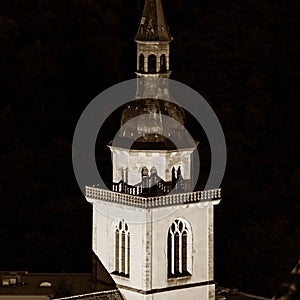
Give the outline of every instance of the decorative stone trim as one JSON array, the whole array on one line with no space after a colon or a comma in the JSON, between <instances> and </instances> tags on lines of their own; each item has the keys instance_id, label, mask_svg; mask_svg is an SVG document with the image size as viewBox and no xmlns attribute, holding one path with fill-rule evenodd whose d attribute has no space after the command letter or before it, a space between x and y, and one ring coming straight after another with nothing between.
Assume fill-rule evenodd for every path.
<instances>
[{"instance_id":1,"label":"decorative stone trim","mask_svg":"<svg viewBox=\"0 0 300 300\"><path fill-rule=\"evenodd\" d=\"M89 202L94 202L98 200L131 206L146 209L167 206L207 202L211 202L214 204L218 204L221 199L221 189L215 189L203 191L199 191L188 193L176 194L172 194L154 197L144 197L116 192L93 187L86 186L86 197Z\"/></svg>"}]
</instances>

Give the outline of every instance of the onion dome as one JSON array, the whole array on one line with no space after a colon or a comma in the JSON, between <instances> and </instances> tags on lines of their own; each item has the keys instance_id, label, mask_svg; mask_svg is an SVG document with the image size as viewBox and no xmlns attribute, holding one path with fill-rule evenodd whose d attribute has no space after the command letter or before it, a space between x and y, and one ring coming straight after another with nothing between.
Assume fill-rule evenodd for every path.
<instances>
[{"instance_id":1,"label":"onion dome","mask_svg":"<svg viewBox=\"0 0 300 300\"><path fill-rule=\"evenodd\" d=\"M185 114L182 108L175 103L163 100L146 98L147 99L139 99L128 103L124 109L121 118L121 128L119 133L118 142L119 146L130 145L131 148L136 149L167 149L187 148L193 146L186 135L185 124Z\"/></svg>"}]
</instances>

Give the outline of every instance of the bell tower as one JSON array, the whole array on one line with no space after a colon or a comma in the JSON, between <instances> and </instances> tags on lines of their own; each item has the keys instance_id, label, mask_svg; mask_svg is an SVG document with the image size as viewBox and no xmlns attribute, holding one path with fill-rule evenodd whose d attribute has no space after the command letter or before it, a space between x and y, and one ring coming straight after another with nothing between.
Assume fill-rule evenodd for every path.
<instances>
[{"instance_id":1,"label":"bell tower","mask_svg":"<svg viewBox=\"0 0 300 300\"><path fill-rule=\"evenodd\" d=\"M137 93L136 98L144 98L150 95L154 98L161 96L161 93L168 96L168 91L167 82L161 80L162 86L160 90L156 90L154 96L149 86L154 85L158 82L154 79L161 78L169 79L171 73L170 68L170 61L169 57L170 53L170 43L172 40L162 7L161 0L146 0L137 33L135 37L135 41L137 44L137 64L136 73L138 80Z\"/></svg>"},{"instance_id":2,"label":"bell tower","mask_svg":"<svg viewBox=\"0 0 300 300\"><path fill-rule=\"evenodd\" d=\"M162 5L160 0L146 0L141 20L135 40L137 44L137 69L136 73L138 77L152 76L156 77L169 78L171 72L169 69L169 51L170 53L169 45L172 39L171 35L170 35L166 20L164 16Z\"/></svg>"},{"instance_id":3,"label":"bell tower","mask_svg":"<svg viewBox=\"0 0 300 300\"><path fill-rule=\"evenodd\" d=\"M168 299L211 300L215 299L215 286L213 276L213 206L221 201L221 189L193 190L193 156L197 149L197 142L188 139L185 132L186 117L183 108L171 101L161 100L161 94L168 98L167 81L171 72L169 68L169 45L172 39L170 35L164 15L161 0L146 0L140 24L135 40L137 44L137 69L138 85L136 98L125 106L121 117L119 135L109 145L112 158L112 180L111 191L90 186L86 187L86 200L93 204L93 251L113 278L125 300L163 300ZM161 80L163 85L156 84Z\"/></svg>"}]
</instances>

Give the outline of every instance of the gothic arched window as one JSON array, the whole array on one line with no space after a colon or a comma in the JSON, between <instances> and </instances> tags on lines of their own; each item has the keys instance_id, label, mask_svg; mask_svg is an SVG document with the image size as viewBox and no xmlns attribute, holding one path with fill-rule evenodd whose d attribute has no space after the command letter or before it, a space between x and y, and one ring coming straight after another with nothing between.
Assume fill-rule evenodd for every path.
<instances>
[{"instance_id":1,"label":"gothic arched window","mask_svg":"<svg viewBox=\"0 0 300 300\"><path fill-rule=\"evenodd\" d=\"M165 72L167 71L166 62L166 55L164 54L163 53L160 57L160 70L161 72Z\"/></svg>"},{"instance_id":2,"label":"gothic arched window","mask_svg":"<svg viewBox=\"0 0 300 300\"><path fill-rule=\"evenodd\" d=\"M191 275L192 271L191 269L192 261L192 235L191 228L188 222L180 218L179 218L174 221L170 227L168 233L167 244L167 248L168 278L187 276Z\"/></svg>"},{"instance_id":3,"label":"gothic arched window","mask_svg":"<svg viewBox=\"0 0 300 300\"><path fill-rule=\"evenodd\" d=\"M156 56L153 54L152 54L148 56L148 72L151 73L156 73Z\"/></svg>"},{"instance_id":4,"label":"gothic arched window","mask_svg":"<svg viewBox=\"0 0 300 300\"><path fill-rule=\"evenodd\" d=\"M125 220L121 220L115 229L115 271L114 273L119 275L122 276L129 277L130 269L130 233L128 229L128 225L123 221Z\"/></svg>"},{"instance_id":5,"label":"gothic arched window","mask_svg":"<svg viewBox=\"0 0 300 300\"><path fill-rule=\"evenodd\" d=\"M139 59L139 71L143 72L144 70L144 55L142 54L140 54Z\"/></svg>"}]
</instances>

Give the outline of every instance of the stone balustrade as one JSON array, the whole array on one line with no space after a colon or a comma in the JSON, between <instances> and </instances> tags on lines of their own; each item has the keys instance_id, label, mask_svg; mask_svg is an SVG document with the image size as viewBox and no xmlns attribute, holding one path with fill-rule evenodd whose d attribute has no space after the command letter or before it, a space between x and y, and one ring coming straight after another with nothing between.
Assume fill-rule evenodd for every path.
<instances>
[{"instance_id":1,"label":"stone balustrade","mask_svg":"<svg viewBox=\"0 0 300 300\"><path fill-rule=\"evenodd\" d=\"M144 197L111 191L93 187L86 186L86 197L92 200L89 202L93 202L95 200L100 200L115 203L146 209L151 208L184 204L204 202L221 200L221 189L216 189L186 193L170 194L161 196L151 197Z\"/></svg>"}]
</instances>

